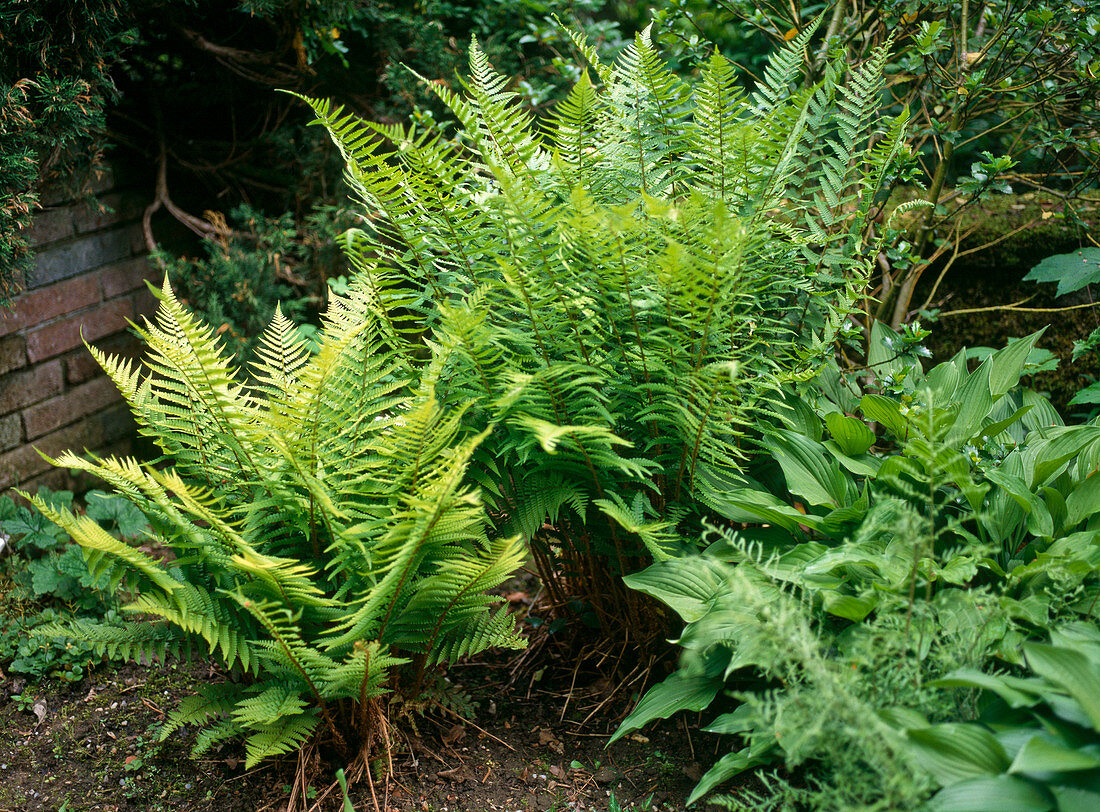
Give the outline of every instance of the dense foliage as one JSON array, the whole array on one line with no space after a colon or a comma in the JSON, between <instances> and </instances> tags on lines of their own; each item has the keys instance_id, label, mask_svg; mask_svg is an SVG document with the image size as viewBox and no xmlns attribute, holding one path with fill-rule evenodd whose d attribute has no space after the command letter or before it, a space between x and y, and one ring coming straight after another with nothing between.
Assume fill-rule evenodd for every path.
<instances>
[{"instance_id":1,"label":"dense foliage","mask_svg":"<svg viewBox=\"0 0 1100 812\"><path fill-rule=\"evenodd\" d=\"M472 49L470 91L465 99L440 90L460 124L454 139L437 129L362 123L321 101L313 105L349 159L348 178L363 202L369 227L347 233L349 251L389 341L436 383L440 398L472 402L467 431L496 427L481 452L479 477L512 531L531 539L550 517L554 538L536 538L535 554L558 599L572 592L559 576L572 576L605 629L628 625L643 612L616 577L689 544L707 503L739 463L745 426L775 387L819 367L856 302L877 248L869 234L871 200L896 159L905 117L880 122L876 103L884 52L843 81L839 64L819 86L791 93L801 78L803 38L775 56L761 86L751 94L740 90L732 64L716 53L689 87L664 66L645 31L610 68L582 41L600 85L585 73L539 132L475 43Z\"/></svg>"},{"instance_id":2,"label":"dense foliage","mask_svg":"<svg viewBox=\"0 0 1100 812\"><path fill-rule=\"evenodd\" d=\"M1021 662L1020 642L1066 619L1091 616L1099 589L1096 527L1100 518L1100 424L1067 427L1039 394L1017 386L1038 336L1015 340L969 372L965 352L925 373L899 337L880 325L875 329L874 390L863 394L832 367L804 386L783 420L758 440L766 453L715 510L745 529L716 534L703 558L675 558L626 579L629 584L666 602L685 620L683 668L648 693L615 736L677 711L705 709L729 685L742 708L713 722L710 731L743 735L746 744L720 760L700 782L693 799L744 769L774 762L803 769L805 787L774 778L767 804L787 799L825 810L879 803L890 809L918 808L936 785L918 766L932 759L923 749L915 754L906 737L974 761L979 744L938 739L928 720L947 722L972 714L965 697L944 695L942 681L962 669L972 676L1000 661ZM749 686L748 668L765 677L767 687ZM744 796L732 803L740 808L765 801ZM940 784L949 784L940 770L928 768Z\"/></svg>"},{"instance_id":3,"label":"dense foliage","mask_svg":"<svg viewBox=\"0 0 1100 812\"><path fill-rule=\"evenodd\" d=\"M991 797L1007 808L1088 808L1096 799L1096 599L1100 594L1100 422L1067 425L1043 396L1020 381L1051 360L1034 333L986 354L965 351L925 370L922 328L857 327L876 265L926 259L953 150L981 87L966 85L976 66L1042 49L1032 30L1008 43L1005 5L989 3L980 14L1005 48L971 57L968 5L963 2L953 55L936 56L935 37L952 10L936 3L921 22L905 4L889 5L898 25L922 25L901 60L938 78L887 82L889 31L869 18L865 38L846 34L844 3L819 22L778 30L785 44L750 84L720 52L691 63L697 45L673 14L660 17L661 30L679 36L674 71L644 29L610 66L581 32L570 40L587 67L561 69L573 86L541 119L531 115L532 85L510 85L475 38L464 90L425 80L438 102L415 111L409 124L365 122L334 102L303 96L337 145L358 204L304 230L292 218L264 222L255 208L208 219L209 259L165 264L205 281L191 299L214 319L196 319L165 280L158 319L140 330L150 354L138 365L94 352L163 456L154 463L64 455L57 463L102 476L150 527L141 545L54 500L35 498L36 508L83 547L89 583L121 587L130 623L79 618L50 628L107 654L143 658L199 652L219 658L239 678L184 701L163 732L199 724L198 753L229 737L245 736L249 762L319 744L357 777L388 739L388 694L421 695L433 667L489 647L522 645L512 618L487 595L532 551L549 594L549 612L579 612L603 633L653 645L669 627L654 598L683 619L681 668L646 694L615 736L681 710L711 711L708 730L735 737L733 748L701 778L693 802L739 772L755 768L762 786L718 801L746 809L974 809ZM265 265L330 261L324 238L344 216L357 223L338 239L356 273L329 279L323 327L300 332L280 311L257 339L252 328ZM880 219L889 188L929 154L938 156L929 195ZM1034 271L1036 280L1087 285L1091 272L1057 257ZM955 80L950 132L926 117L946 74ZM981 195L1008 164L992 155L964 194ZM935 148L907 147L905 97L922 107L916 134ZM341 62L345 43L314 31L323 53ZM231 357L251 344L256 358L246 372ZM895 244L908 226L916 254ZM238 258L244 240L257 249L251 262ZM888 311L904 300L880 287ZM1047 98L1022 109L1041 118ZM1050 19L1041 36L1062 36Z\"/></svg>"},{"instance_id":4,"label":"dense foliage","mask_svg":"<svg viewBox=\"0 0 1100 812\"><path fill-rule=\"evenodd\" d=\"M338 99L359 112L379 117L406 116L411 109L428 118L442 109L408 68L451 84L465 57L459 45L475 34L510 72L523 73L521 86L529 103L538 104L569 78L554 43L564 37L550 15L579 20L610 54L622 44L608 0L560 3L503 3L496 0L430 0L413 4L388 0L243 0L229 4L207 0L154 0L140 3L100 0L75 4L54 0L3 0L0 11L0 304L17 291L31 260L26 232L46 185L60 184L62 195L81 197L112 155L128 176L125 182L141 187L161 216L146 223L146 242L163 247L186 270L189 257L203 253L194 236L217 242L224 237L226 215L241 204L277 221L289 216L303 246L284 255L281 268L297 273L292 298L308 301L321 293L328 260L315 264L308 245L313 224L347 227L331 208L346 197L336 178L338 157L319 135L305 131L306 116L278 87ZM229 254L243 263L265 262L266 282L277 275L263 244L254 245L257 229L231 227ZM278 299L261 288L246 320L224 322L246 337L270 318ZM180 276L187 296L200 289L201 280Z\"/></svg>"},{"instance_id":5,"label":"dense foliage","mask_svg":"<svg viewBox=\"0 0 1100 812\"><path fill-rule=\"evenodd\" d=\"M254 372L260 388L245 387L214 332L186 312L166 285L156 323L141 331L149 350L146 379L135 365L94 353L130 404L141 430L158 444L170 466L142 466L132 459L62 457L57 464L92 472L110 484L149 519L149 542L174 554L163 559L108 535L97 522L35 497L34 506L83 546L94 579L105 577L134 596L122 610L148 618L121 625L76 620L57 629L94 644L99 652L145 661L200 648L250 679L213 688L181 705L162 734L188 723L204 726L194 749L200 754L224 738L245 734L249 765L302 744L316 730L349 761L386 735L379 697L397 687L391 672L404 664L416 694L425 669L492 646L519 646L511 617L504 611L489 611L486 592L504 580L523 560L517 537L488 536L484 510L463 476L481 436L455 438L463 409L441 407L430 388L412 387L398 375L377 323L364 308L361 288L350 300L333 299L318 339L320 350L311 355L294 328L278 311L258 348Z\"/></svg>"}]
</instances>

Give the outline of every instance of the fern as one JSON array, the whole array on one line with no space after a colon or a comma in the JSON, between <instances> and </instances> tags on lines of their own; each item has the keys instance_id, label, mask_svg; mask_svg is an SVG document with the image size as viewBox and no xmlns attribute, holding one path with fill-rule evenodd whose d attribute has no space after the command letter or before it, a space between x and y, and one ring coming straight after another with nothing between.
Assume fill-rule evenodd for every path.
<instances>
[{"instance_id":1,"label":"fern","mask_svg":"<svg viewBox=\"0 0 1100 812\"><path fill-rule=\"evenodd\" d=\"M535 122L474 42L465 96L431 84L456 117L458 134L360 122L325 100L307 100L342 152L371 226L347 238L374 324L402 357L403 369L430 381L440 402L465 409L460 432L476 436L490 427L467 475L481 484L502 536L518 531L547 557L545 577L558 580L565 558L580 562L589 601L602 602L604 614L626 624L637 609L613 585L616 578L693 539L712 486L742 466L746 433L772 392L784 382L811 375L831 354L833 341L859 300L875 249L868 205L900 151L904 119L882 124L877 109L885 50L853 72L834 62L817 86L801 87L808 29L775 56L755 91L743 92L733 66L718 54L701 67L698 83L688 85L666 67L646 30L613 66L601 65L579 36L573 41L591 63L566 98L541 122ZM348 623L349 634L359 634L371 612L366 602ZM535 538L549 518L564 549Z\"/></svg>"},{"instance_id":2,"label":"fern","mask_svg":"<svg viewBox=\"0 0 1100 812\"><path fill-rule=\"evenodd\" d=\"M65 454L55 462L100 476L145 513L153 529L142 542L174 552L163 561L107 534L95 522L38 501L38 507L82 545L91 570L125 585L132 599L123 608L140 620L123 624L75 623L52 631L89 640L99 653L149 662L167 656L209 655L246 676L241 682L214 687L183 701L164 727L164 736L186 724L202 727L193 749L198 755L225 738L244 736L248 765L297 749L315 735L329 740L350 760L382 737L377 703L396 686L398 669L412 669L407 685L419 682L418 671L494 646L522 646L510 614L493 610L485 593L505 580L524 558L518 538L495 534L465 472L485 434L463 431L464 406L441 404L430 388L410 383L410 365L384 337L387 329L366 284L356 282L349 297L332 301L319 337L320 351L310 355L293 326L278 310L258 346L253 378L247 379L227 362L217 336L185 310L165 281L157 319L140 330L149 350L144 368L95 353L123 392L139 424L164 452L159 465Z\"/></svg>"}]
</instances>

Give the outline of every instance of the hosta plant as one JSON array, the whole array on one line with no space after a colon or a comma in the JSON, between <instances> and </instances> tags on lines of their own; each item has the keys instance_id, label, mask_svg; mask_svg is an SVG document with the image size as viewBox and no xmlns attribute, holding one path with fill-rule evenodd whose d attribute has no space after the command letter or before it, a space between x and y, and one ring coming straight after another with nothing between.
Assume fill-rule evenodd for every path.
<instances>
[{"instance_id":1,"label":"hosta plant","mask_svg":"<svg viewBox=\"0 0 1100 812\"><path fill-rule=\"evenodd\" d=\"M347 176L362 202L366 227L349 232L346 242L387 342L433 381L439 399L470 405L463 430L476 433L496 427L477 452L475 469L505 530L530 538L552 595L564 605L569 589L580 590L605 628L638 627L639 603L617 577L695 544L705 494L744 460L743 437L765 395L784 382L811 374L830 354L833 341L859 297L877 247L870 231L875 196L902 147L905 116L882 121L878 113L885 49L857 68L832 63L819 84L802 83L806 33L776 55L753 92L746 92L733 65L716 52L689 84L669 70L644 31L613 67L600 63L588 43L575 39L591 66L544 121L535 122L475 44L471 48L471 75L464 96L432 84L457 118L456 131L362 122L326 101L309 101L348 160Z\"/></svg>"},{"instance_id":2,"label":"hosta plant","mask_svg":"<svg viewBox=\"0 0 1100 812\"><path fill-rule=\"evenodd\" d=\"M143 661L195 652L215 657L241 678L206 688L182 702L163 728L164 737L184 724L199 726L196 754L228 737L245 736L248 766L316 739L346 762L367 754L386 732L385 694L397 687L414 693L425 670L492 646L520 646L512 618L485 593L505 579L523 559L519 539L491 534L477 491L466 484L466 469L482 435L457 436L464 408L440 403L431 393L397 374L387 344L369 308L367 287L353 284L347 298L333 297L312 355L291 323L278 312L261 339L250 384L229 362L214 330L200 323L178 302L166 280L156 321L139 330L149 349L143 367L91 350L128 401L141 431L164 452L155 465L120 458L86 459L65 453L56 464L89 471L107 482L146 516L152 528L138 546L107 534L96 521L34 498L37 507L82 546L91 571L120 588L134 620L120 627L78 620L58 631L94 643L100 651Z\"/></svg>"},{"instance_id":3,"label":"hosta plant","mask_svg":"<svg viewBox=\"0 0 1100 812\"><path fill-rule=\"evenodd\" d=\"M889 808L912 808L933 792L932 782L908 779L913 758L901 724L916 709L939 722L963 717L965 709L939 697L931 682L958 668L983 669L996 657L1019 662L1021 641L1063 616L1090 615L1096 603L1098 565L1100 425L1065 426L1045 400L1018 384L1039 335L1017 339L970 370L964 352L925 373L915 359L903 357L904 337L880 326L874 330L871 363L880 371L872 393L852 392L830 366L776 412L777 421L758 442L765 453L712 507L739 526L735 535L720 535L704 555L669 559L627 577L626 583L666 603L684 622L682 668L647 693L615 736L681 710L705 710L726 689L744 705L711 725L713 732L741 734L746 740L705 774L692 800L750 766L782 762L803 772L811 784L800 789L775 779L774 792L814 808L845 808L873 801Z\"/></svg>"},{"instance_id":4,"label":"hosta plant","mask_svg":"<svg viewBox=\"0 0 1100 812\"><path fill-rule=\"evenodd\" d=\"M1049 643L1032 642L1022 646L1029 674L1020 676L959 670L938 681L938 686L981 690L986 701L976 722L924 725L911 716L907 732L911 752L941 788L927 806L937 812L967 812L987 808L1030 810L1038 812L1100 809L1100 632L1095 623L1078 622L1052 629Z\"/></svg>"}]
</instances>

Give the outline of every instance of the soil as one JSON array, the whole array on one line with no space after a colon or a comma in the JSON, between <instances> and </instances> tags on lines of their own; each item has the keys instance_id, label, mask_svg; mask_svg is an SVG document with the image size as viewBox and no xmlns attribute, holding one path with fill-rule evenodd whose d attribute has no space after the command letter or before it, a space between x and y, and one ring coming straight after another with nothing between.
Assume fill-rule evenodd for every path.
<instances>
[{"instance_id":1,"label":"soil","mask_svg":"<svg viewBox=\"0 0 1100 812\"><path fill-rule=\"evenodd\" d=\"M389 812L504 812L614 810L612 795L621 809L679 810L700 775L729 745L698 730L698 720L673 719L605 747L609 735L632 706L646 679L661 679L670 665L619 663L622 680L613 681L595 656L579 659L566 643L542 637L536 649L510 658L498 653L454 665L441 685L449 701L431 703L425 712L397 714L392 778L374 782L379 809ZM9 676L0 686L0 812L59 810L66 812L157 812L161 810L276 811L285 809L296 774L296 759L275 760L246 772L242 747L232 743L195 760L189 755L195 732L192 728L158 744L156 726L179 699L199 684L226 678L213 665L168 662L149 667L104 664L79 683L50 682L29 686ZM307 797L320 810L341 809L330 769L319 768L308 783ZM375 809L369 784L362 779L349 794L359 812Z\"/></svg>"}]
</instances>

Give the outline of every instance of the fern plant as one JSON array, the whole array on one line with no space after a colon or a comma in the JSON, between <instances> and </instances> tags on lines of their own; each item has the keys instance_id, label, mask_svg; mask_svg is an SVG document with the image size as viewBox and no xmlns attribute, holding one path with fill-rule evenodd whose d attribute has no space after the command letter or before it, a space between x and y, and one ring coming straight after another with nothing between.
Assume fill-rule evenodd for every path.
<instances>
[{"instance_id":1,"label":"fern plant","mask_svg":"<svg viewBox=\"0 0 1100 812\"><path fill-rule=\"evenodd\" d=\"M197 651L217 658L244 679L208 688L181 703L161 732L165 737L182 725L199 725L196 754L229 737L246 736L247 765L292 750L314 736L352 762L385 735L384 697L405 673L415 687L423 670L493 646L521 646L512 618L486 595L523 561L520 539L492 534L477 492L467 484L466 470L483 435L458 432L464 411L401 376L370 309L367 286L354 283L346 298L334 297L318 337L319 351L311 355L292 324L277 311L258 348L251 385L228 361L219 337L180 305L166 279L156 320L139 330L149 348L144 367L90 350L126 397L140 428L164 453L158 464L63 455L55 464L89 471L109 483L147 516L152 529L141 548L110 536L95 521L34 498L35 506L82 545L90 570L132 596L125 609L138 618L122 627L79 620L56 631L94 643L99 652L143 661Z\"/></svg>"},{"instance_id":2,"label":"fern plant","mask_svg":"<svg viewBox=\"0 0 1100 812\"><path fill-rule=\"evenodd\" d=\"M474 42L465 96L431 84L457 118L456 132L360 121L327 101L307 100L347 158L347 178L360 198L369 227L349 232L345 244L369 294L372 314L408 369L420 370L444 403L470 403L462 431L475 434L496 426L476 454L473 473L484 484L502 532L530 539L553 596L563 605L571 589L585 596L606 627L638 627L641 607L617 577L694 544L705 497L742 463L745 428L778 384L814 372L861 293L875 247L868 222L873 198L900 151L906 116L880 122L877 111L885 49L851 72L834 63L818 86L800 86L808 31L775 56L756 90L745 92L731 63L716 52L691 86L667 69L646 31L609 67L579 35L573 39L591 66L545 121L535 122Z\"/></svg>"}]
</instances>

